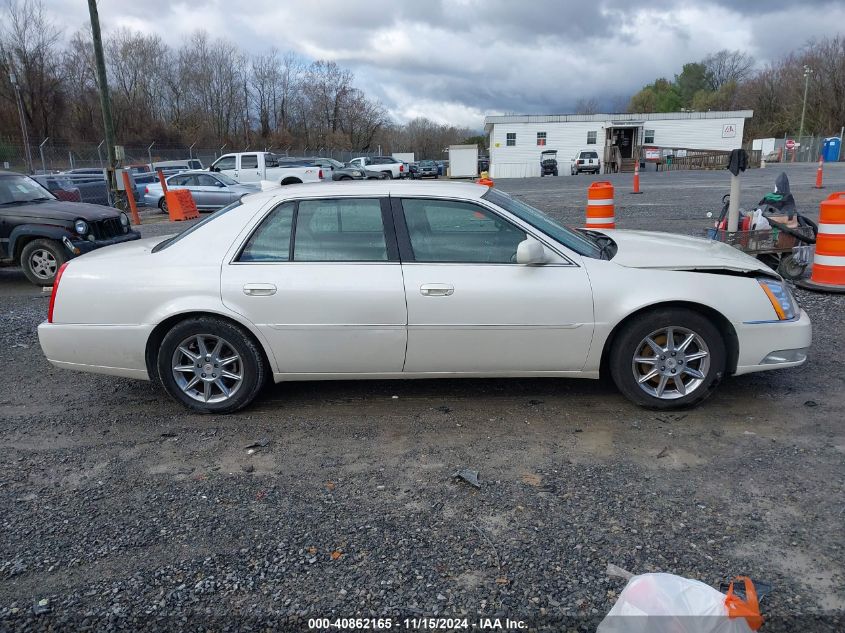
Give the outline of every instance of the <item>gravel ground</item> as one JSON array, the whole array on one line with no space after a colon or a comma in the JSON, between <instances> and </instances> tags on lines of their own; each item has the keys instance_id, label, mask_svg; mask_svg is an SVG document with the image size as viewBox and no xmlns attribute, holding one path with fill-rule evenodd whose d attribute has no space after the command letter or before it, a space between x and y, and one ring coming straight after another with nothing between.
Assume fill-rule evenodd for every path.
<instances>
[{"instance_id":1,"label":"gravel ground","mask_svg":"<svg viewBox=\"0 0 845 633\"><path fill-rule=\"evenodd\" d=\"M47 296L25 284L19 270L0 270L0 354L6 379L0 387L0 509L0 630L228 630L247 629L308 630L308 617L467 617L470 627L482 617L510 617L542 630L591 630L613 604L625 583L605 573L609 562L634 572L665 571L715 584L742 573L775 585L764 607L767 631L842 631L845 626L845 412L843 352L845 297L797 292L816 325L810 360L803 368L734 378L700 408L680 413L658 414L635 408L606 384L590 381L520 380L294 383L270 387L251 409L229 416L193 416L148 383L55 370L42 357L34 330L46 314ZM616 175L619 226L698 233L706 226L705 211L718 211L725 173L643 174L643 196L627 195L630 175ZM588 176L496 182L500 187L574 223L581 222ZM845 170L828 170L826 191L812 190L812 166L788 166L799 204L813 208L837 184L845 190ZM770 189L777 171L769 168L746 176L749 204ZM480 490L451 478L463 466L480 471ZM141 227L148 236L173 230L167 223Z\"/></svg>"}]
</instances>

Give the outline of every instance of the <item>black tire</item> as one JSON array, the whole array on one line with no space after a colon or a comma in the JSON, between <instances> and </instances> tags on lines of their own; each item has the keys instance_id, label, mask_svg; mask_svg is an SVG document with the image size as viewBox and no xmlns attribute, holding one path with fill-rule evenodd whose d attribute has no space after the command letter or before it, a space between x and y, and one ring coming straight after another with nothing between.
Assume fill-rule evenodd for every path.
<instances>
[{"instance_id":1,"label":"black tire","mask_svg":"<svg viewBox=\"0 0 845 633\"><path fill-rule=\"evenodd\" d=\"M250 335L239 326L218 318L208 316L188 319L177 324L165 335L159 347L156 364L159 378L169 395L189 408L202 413L228 413L236 411L250 404L255 398L265 383L269 374L263 355L258 345ZM204 402L192 397L177 382L172 366L174 355L179 347L187 340L195 336L216 337L225 341L225 349L230 348L240 359L230 367L238 368L243 379L231 396L218 402ZM214 398L213 391L221 391L216 387L212 387L212 398ZM195 378L188 372L187 377ZM204 386L204 381L197 384ZM218 380L223 381L222 375Z\"/></svg>"},{"instance_id":2,"label":"black tire","mask_svg":"<svg viewBox=\"0 0 845 633\"><path fill-rule=\"evenodd\" d=\"M553 172L553 176L557 177L558 175L558 171L556 168Z\"/></svg>"},{"instance_id":3,"label":"black tire","mask_svg":"<svg viewBox=\"0 0 845 633\"><path fill-rule=\"evenodd\" d=\"M36 239L26 244L21 252L20 263L23 271L28 280L33 284L44 287L52 286L59 269L68 259L65 249L61 243L48 239Z\"/></svg>"},{"instance_id":4,"label":"black tire","mask_svg":"<svg viewBox=\"0 0 845 633\"><path fill-rule=\"evenodd\" d=\"M347 180L351 180L353 179L349 176L342 176L337 179L340 181Z\"/></svg>"},{"instance_id":5,"label":"black tire","mask_svg":"<svg viewBox=\"0 0 845 633\"><path fill-rule=\"evenodd\" d=\"M158 206L159 208L162 213L169 214L168 206L167 205L166 198L163 196L159 201Z\"/></svg>"},{"instance_id":6,"label":"black tire","mask_svg":"<svg viewBox=\"0 0 845 633\"><path fill-rule=\"evenodd\" d=\"M716 325L706 317L694 311L678 308L658 308L638 316L623 326L616 336L609 354L609 367L614 382L625 397L642 407L658 410L676 409L694 406L704 400L714 391L726 372L727 354L724 340ZM678 395L673 376L666 385L666 399L646 392L647 387L656 390L661 378L656 376L640 385L634 373L637 369L645 373L653 366L656 371L678 362L667 354L665 365L659 366L659 358L651 348L640 346L648 336L668 327L686 330L695 334L702 340L706 349L698 349L696 340L687 350L708 351L706 370L700 372L703 376L688 394ZM704 360L690 359L685 365L681 362L678 376L683 380L687 375L690 381L697 380L682 369L687 366L694 371L704 367ZM655 363L634 365L634 357L655 354ZM653 337L660 347L666 346L669 336ZM678 338L685 334L675 330L676 347Z\"/></svg>"},{"instance_id":7,"label":"black tire","mask_svg":"<svg viewBox=\"0 0 845 633\"><path fill-rule=\"evenodd\" d=\"M284 186L295 184L302 184L302 181L300 179L291 177L292 178L287 178L283 180L280 184Z\"/></svg>"},{"instance_id":8,"label":"black tire","mask_svg":"<svg viewBox=\"0 0 845 633\"><path fill-rule=\"evenodd\" d=\"M806 264L799 263L791 253L782 257L777 268L777 272L786 279L793 281L801 278L805 273L807 266Z\"/></svg>"},{"instance_id":9,"label":"black tire","mask_svg":"<svg viewBox=\"0 0 845 633\"><path fill-rule=\"evenodd\" d=\"M384 171L383 173L385 174L384 178L387 179L392 179L394 178L392 172L388 171Z\"/></svg>"}]
</instances>

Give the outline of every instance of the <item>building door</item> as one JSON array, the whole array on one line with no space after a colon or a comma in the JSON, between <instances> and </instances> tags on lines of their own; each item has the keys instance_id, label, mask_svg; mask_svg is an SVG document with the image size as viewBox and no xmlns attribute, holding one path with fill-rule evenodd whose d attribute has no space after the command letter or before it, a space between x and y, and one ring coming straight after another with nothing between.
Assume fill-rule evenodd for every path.
<instances>
[{"instance_id":1,"label":"building door","mask_svg":"<svg viewBox=\"0 0 845 633\"><path fill-rule=\"evenodd\" d=\"M632 158L635 139L634 134L636 128L613 128L611 132L611 144L618 147L622 158Z\"/></svg>"}]
</instances>

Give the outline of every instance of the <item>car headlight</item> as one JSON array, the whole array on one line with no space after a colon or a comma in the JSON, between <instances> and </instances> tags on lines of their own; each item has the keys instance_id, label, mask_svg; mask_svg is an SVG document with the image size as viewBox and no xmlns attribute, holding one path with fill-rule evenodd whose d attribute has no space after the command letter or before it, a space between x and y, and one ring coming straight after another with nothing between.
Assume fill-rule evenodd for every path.
<instances>
[{"instance_id":1,"label":"car headlight","mask_svg":"<svg viewBox=\"0 0 845 633\"><path fill-rule=\"evenodd\" d=\"M83 236L87 233L89 229L88 225L86 221L82 219L77 219L74 224L74 229L79 235Z\"/></svg>"},{"instance_id":2,"label":"car headlight","mask_svg":"<svg viewBox=\"0 0 845 633\"><path fill-rule=\"evenodd\" d=\"M789 320L794 319L798 311L797 303L787 285L783 282L768 278L758 278L757 280L769 299L777 315L779 320Z\"/></svg>"},{"instance_id":3,"label":"car headlight","mask_svg":"<svg viewBox=\"0 0 845 633\"><path fill-rule=\"evenodd\" d=\"M121 212L119 216L120 222L122 226L124 234L128 232L130 226L130 222L128 217L125 212Z\"/></svg>"}]
</instances>

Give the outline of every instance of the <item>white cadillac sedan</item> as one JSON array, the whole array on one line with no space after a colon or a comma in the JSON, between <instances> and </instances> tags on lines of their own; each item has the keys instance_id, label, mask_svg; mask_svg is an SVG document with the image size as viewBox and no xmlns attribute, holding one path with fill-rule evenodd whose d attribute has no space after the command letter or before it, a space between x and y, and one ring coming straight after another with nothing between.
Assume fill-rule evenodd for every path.
<instances>
[{"instance_id":1,"label":"white cadillac sedan","mask_svg":"<svg viewBox=\"0 0 845 633\"><path fill-rule=\"evenodd\" d=\"M688 406L707 398L724 376L801 365L811 342L811 323L781 278L758 261L722 243L662 233L570 230L536 209L496 189L473 184L377 181L305 185L250 195L173 237L145 239L96 251L65 263L54 286L47 321L39 326L40 343L47 358L57 367L160 381L171 396L191 408L206 412L231 412L249 404L267 381L460 377L598 377L607 371L622 393L637 404L660 409Z\"/></svg>"}]
</instances>

